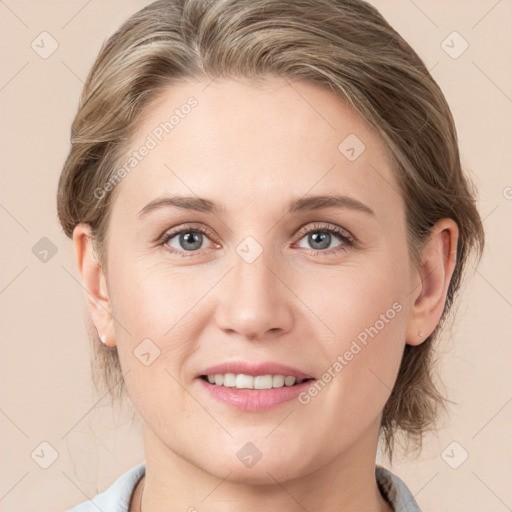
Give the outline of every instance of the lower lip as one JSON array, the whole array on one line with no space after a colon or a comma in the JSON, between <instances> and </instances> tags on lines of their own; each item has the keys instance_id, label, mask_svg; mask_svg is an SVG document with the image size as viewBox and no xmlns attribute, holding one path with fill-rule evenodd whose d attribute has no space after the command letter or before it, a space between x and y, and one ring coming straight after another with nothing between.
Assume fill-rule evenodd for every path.
<instances>
[{"instance_id":1,"label":"lower lip","mask_svg":"<svg viewBox=\"0 0 512 512\"><path fill-rule=\"evenodd\" d=\"M263 390L240 389L211 384L201 378L198 378L200 385L216 399L238 409L246 411L261 411L270 409L278 405L294 399L301 393L307 390L308 387L316 381L314 380L309 380L297 385L291 386L284 386L280 388L274 388Z\"/></svg>"}]
</instances>

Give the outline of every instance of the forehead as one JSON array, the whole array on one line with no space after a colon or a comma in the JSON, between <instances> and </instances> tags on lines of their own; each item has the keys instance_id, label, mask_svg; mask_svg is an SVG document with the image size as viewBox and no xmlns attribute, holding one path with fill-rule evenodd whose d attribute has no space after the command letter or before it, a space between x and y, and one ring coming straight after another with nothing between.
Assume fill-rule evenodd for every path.
<instances>
[{"instance_id":1,"label":"forehead","mask_svg":"<svg viewBox=\"0 0 512 512\"><path fill-rule=\"evenodd\" d=\"M373 210L401 208L401 199L385 143L357 112L325 88L304 81L288 82L275 77L262 82L239 80L189 81L174 85L161 93L146 109L131 140L130 147L123 162L127 174L117 186L116 201L126 212L143 206L148 201L168 193L201 196L237 210L265 202L265 207L280 207L291 199L308 193L317 194L331 192L349 195L365 203L372 203Z\"/></svg>"}]
</instances>

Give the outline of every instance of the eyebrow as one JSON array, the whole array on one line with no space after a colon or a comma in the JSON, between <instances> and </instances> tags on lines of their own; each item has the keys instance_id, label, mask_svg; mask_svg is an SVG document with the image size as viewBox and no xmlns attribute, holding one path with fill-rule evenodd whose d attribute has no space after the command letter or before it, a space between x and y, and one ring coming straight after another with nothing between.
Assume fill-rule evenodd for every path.
<instances>
[{"instance_id":1,"label":"eyebrow","mask_svg":"<svg viewBox=\"0 0 512 512\"><path fill-rule=\"evenodd\" d=\"M333 194L335 195L312 195L303 197L293 200L289 203L288 212L292 213L300 211L307 211L325 208L344 208L351 209L373 215L375 215L374 211L369 207L356 199L345 195ZM218 214L224 212L225 208L213 201L195 196L168 196L166 197L158 198L145 205L139 212L138 217L142 218L154 211L162 208L173 207L201 212Z\"/></svg>"}]
</instances>

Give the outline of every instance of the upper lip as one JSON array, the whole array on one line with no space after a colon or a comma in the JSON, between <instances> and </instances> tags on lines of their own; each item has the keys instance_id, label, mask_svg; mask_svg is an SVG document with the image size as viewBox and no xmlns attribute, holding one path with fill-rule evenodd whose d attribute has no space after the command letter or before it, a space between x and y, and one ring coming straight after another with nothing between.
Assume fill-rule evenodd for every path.
<instances>
[{"instance_id":1,"label":"upper lip","mask_svg":"<svg viewBox=\"0 0 512 512\"><path fill-rule=\"evenodd\" d=\"M313 378L313 377L295 368L275 362L250 363L243 361L232 361L211 366L200 371L197 376L232 373L237 374L242 374L254 376L269 375L276 375L293 376L299 379Z\"/></svg>"}]
</instances>

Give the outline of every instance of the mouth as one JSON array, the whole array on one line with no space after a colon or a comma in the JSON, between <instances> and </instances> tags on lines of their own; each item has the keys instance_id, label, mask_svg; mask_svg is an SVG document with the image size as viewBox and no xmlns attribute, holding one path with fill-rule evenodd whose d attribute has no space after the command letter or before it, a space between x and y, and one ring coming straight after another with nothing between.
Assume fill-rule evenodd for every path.
<instances>
[{"instance_id":1,"label":"mouth","mask_svg":"<svg viewBox=\"0 0 512 512\"><path fill-rule=\"evenodd\" d=\"M245 360L231 360L199 370L196 376L196 381L206 396L213 398L215 401L236 409L249 412L262 412L291 402L308 389L316 380L314 376L292 366L286 365L276 361L257 362Z\"/></svg>"},{"instance_id":2,"label":"mouth","mask_svg":"<svg viewBox=\"0 0 512 512\"><path fill-rule=\"evenodd\" d=\"M247 412L259 413L276 408L287 403L291 403L311 386L316 379L303 376L298 377L294 376L279 374L251 375L243 374L228 373L224 374L201 374L196 379L203 391L217 402L221 403L230 407Z\"/></svg>"},{"instance_id":3,"label":"mouth","mask_svg":"<svg viewBox=\"0 0 512 512\"><path fill-rule=\"evenodd\" d=\"M300 378L293 376L278 374L257 375L237 374L231 373L219 374L200 375L199 378L211 385L222 387L249 390L266 390L297 386L306 382L314 380L313 378Z\"/></svg>"}]
</instances>

